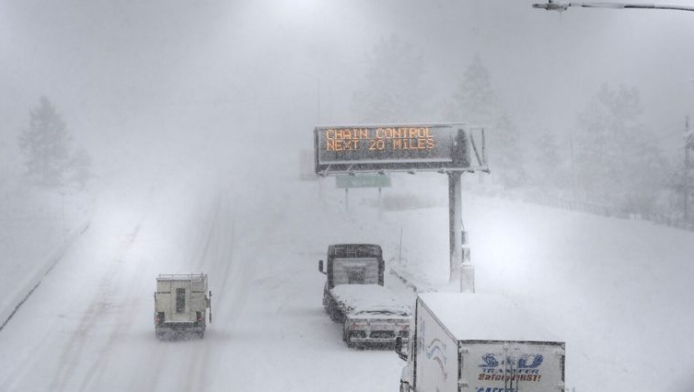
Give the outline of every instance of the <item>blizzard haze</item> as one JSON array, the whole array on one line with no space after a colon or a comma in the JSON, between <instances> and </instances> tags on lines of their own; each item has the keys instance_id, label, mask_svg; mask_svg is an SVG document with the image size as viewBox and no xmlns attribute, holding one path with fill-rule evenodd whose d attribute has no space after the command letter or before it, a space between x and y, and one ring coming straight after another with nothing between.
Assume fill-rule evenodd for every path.
<instances>
[{"instance_id":1,"label":"blizzard haze","mask_svg":"<svg viewBox=\"0 0 694 392\"><path fill-rule=\"evenodd\" d=\"M576 115L605 82L639 88L648 126L659 132L683 124L686 111L694 105L694 75L690 72L694 56L688 49L694 30L687 12L572 9L561 14L532 9L530 2L475 1L463 2L419 2L317 1L305 0L291 2L269 1L198 2L154 1L145 3L96 1L92 2L2 1L0 12L1 24L2 87L3 144L10 144L27 121L27 113L42 94L54 101L75 137L83 144L106 149L125 144L129 150L159 152L161 143L208 140L212 136L226 146L249 134L268 133L299 146L311 146L310 131L316 123L355 123L352 99L355 89L364 88L368 60L379 41L394 35L413 45L423 58L429 113L405 120L425 122L440 118L437 107L449 99L474 55L488 68L494 90L525 134L548 128L564 134L575 127Z\"/></svg>"},{"instance_id":2,"label":"blizzard haze","mask_svg":"<svg viewBox=\"0 0 694 392\"><path fill-rule=\"evenodd\" d=\"M316 269L329 243L381 243L387 264L386 287L411 305L417 292L449 290L448 208L446 175L394 173L379 202L376 189L354 189L348 199L332 178L301 180L300 152L313 152L313 129L318 125L463 122L486 126L491 175L463 175L463 223L469 235L478 292L532 303L530 309L567 343L567 388L573 392L612 390L690 392L694 373L693 319L688 302L692 271L694 163L685 164L687 145L694 161L694 135L686 129L686 118L694 112L694 11L570 9L560 14L531 8L532 1L202 0L96 1L0 0L0 324L0 383L11 391L170 390L395 391L403 364L392 351L349 350L341 340L342 326L331 322L320 305L324 278ZM168 344L155 339L152 323L152 292L157 274L199 272L208 272L216 319L203 339ZM53 181L38 181L24 143L34 115L52 107L65 124L68 163ZM690 0L655 2L694 6Z\"/></svg>"}]
</instances>

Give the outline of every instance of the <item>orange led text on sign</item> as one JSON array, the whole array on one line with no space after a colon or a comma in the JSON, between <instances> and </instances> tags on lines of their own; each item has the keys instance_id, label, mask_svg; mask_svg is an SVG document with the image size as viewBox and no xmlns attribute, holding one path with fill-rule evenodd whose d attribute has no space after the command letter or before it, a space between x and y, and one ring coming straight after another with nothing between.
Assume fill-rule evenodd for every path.
<instances>
[{"instance_id":1,"label":"orange led text on sign","mask_svg":"<svg viewBox=\"0 0 694 392\"><path fill-rule=\"evenodd\" d=\"M339 152L344 151L356 151L362 148L371 151L396 150L430 150L436 148L436 143L429 127L383 127L381 128L331 128L324 131L325 145L327 151Z\"/></svg>"}]
</instances>

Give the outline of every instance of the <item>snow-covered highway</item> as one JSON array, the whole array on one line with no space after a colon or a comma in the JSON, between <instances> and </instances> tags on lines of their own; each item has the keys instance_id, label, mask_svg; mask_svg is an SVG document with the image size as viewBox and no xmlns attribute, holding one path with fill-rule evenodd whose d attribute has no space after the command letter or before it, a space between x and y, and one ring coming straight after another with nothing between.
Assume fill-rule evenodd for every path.
<instances>
[{"instance_id":1,"label":"snow-covered highway","mask_svg":"<svg viewBox=\"0 0 694 392\"><path fill-rule=\"evenodd\" d=\"M305 211L297 211L294 200L258 193L251 197L235 196L230 184L219 186L190 177L181 182L162 183L143 190L131 189L129 197L117 192L100 203L91 226L0 334L0 384L7 391L211 391L234 390L254 391L361 390L368 379L375 391L396 388L401 362L392 352L361 352L347 349L342 342L340 327L329 320L321 306L323 278L317 271L317 261L327 245L319 238L304 235L296 223L306 218ZM214 318L204 340L158 341L153 334L153 303L154 279L158 273L201 272L209 274Z\"/></svg>"},{"instance_id":2,"label":"snow-covered highway","mask_svg":"<svg viewBox=\"0 0 694 392\"><path fill-rule=\"evenodd\" d=\"M102 190L89 229L70 246L68 252L0 333L0 389L10 391L352 391L395 391L403 364L393 352L351 350L341 341L341 327L329 320L321 305L324 276L317 271L318 260L325 258L326 245L340 241L381 243L387 268L398 263L400 233L403 238L401 270L409 272L425 290L443 282L447 265L447 211L445 207L445 177L432 175L398 177L389 193L410 198L412 209L389 209L379 220L373 189L352 193L349 214L344 210L343 194L326 179L320 191L316 182L302 182L289 170L258 179L250 174L192 170L165 170L179 175L158 176L136 184L114 183ZM477 271L477 292L501 294L530 305L527 309L536 314L549 314L547 325L567 342L567 384L572 391L637 390L690 391L694 366L694 346L689 338L694 324L688 301L694 267L689 260L694 251L693 234L640 221L619 220L535 206L502 199L475 196L465 192L464 215ZM209 275L214 320L203 340L158 341L153 334L153 295L156 274L202 272ZM413 296L389 273L385 283L408 299Z\"/></svg>"}]
</instances>

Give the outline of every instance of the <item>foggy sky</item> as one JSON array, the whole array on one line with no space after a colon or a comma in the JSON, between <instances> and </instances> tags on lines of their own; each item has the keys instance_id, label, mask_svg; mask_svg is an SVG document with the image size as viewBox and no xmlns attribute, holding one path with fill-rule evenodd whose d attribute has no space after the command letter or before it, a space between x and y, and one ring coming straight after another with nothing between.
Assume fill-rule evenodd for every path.
<instances>
[{"instance_id":1,"label":"foggy sky","mask_svg":"<svg viewBox=\"0 0 694 392\"><path fill-rule=\"evenodd\" d=\"M230 1L96 1L0 0L0 116L0 150L6 158L16 154L16 136L28 122L28 111L45 94L57 105L76 141L96 151L123 143L132 147L154 148L162 141L173 143L209 138L228 140L254 133L277 136L277 143L290 141L294 147L311 148L311 129L318 123L354 123L350 109L354 90L364 87L368 57L379 40L395 35L414 44L425 58L425 80L439 103L451 97L471 59L477 54L488 69L498 97L524 133L550 130L563 135L576 129L576 116L605 81L639 88L646 124L671 144L677 142L685 117L694 107L694 12L575 9L560 14L531 8L532 1L368 1L364 0Z\"/></svg>"}]
</instances>

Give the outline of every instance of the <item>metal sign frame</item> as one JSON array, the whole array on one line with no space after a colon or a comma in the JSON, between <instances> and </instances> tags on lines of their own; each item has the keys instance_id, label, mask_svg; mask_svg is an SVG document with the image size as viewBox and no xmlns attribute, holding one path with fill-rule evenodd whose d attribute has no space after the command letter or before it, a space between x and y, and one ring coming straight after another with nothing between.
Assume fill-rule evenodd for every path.
<instances>
[{"instance_id":1,"label":"metal sign frame","mask_svg":"<svg viewBox=\"0 0 694 392\"><path fill-rule=\"evenodd\" d=\"M461 123L440 123L438 124L413 124L322 126L316 127L314 131L315 163L316 173L321 176L361 173L410 172L430 171L447 172L454 171L463 172L488 171L484 127L471 127Z\"/></svg>"}]
</instances>

